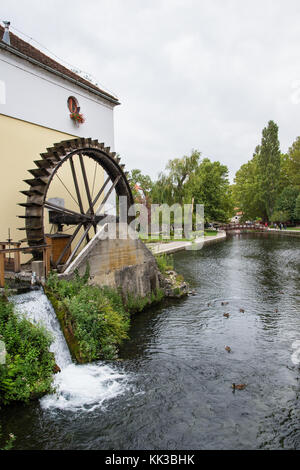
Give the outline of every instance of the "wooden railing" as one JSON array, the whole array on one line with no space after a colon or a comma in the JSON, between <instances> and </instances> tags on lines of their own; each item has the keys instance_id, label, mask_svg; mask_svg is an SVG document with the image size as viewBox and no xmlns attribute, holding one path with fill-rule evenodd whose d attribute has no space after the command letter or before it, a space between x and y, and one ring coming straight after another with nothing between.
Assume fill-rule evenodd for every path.
<instances>
[{"instance_id":1,"label":"wooden railing","mask_svg":"<svg viewBox=\"0 0 300 470\"><path fill-rule=\"evenodd\" d=\"M20 270L20 252L15 252L13 253L14 255L12 260L12 262L10 256L8 259L5 254L1 257L3 261L3 256L4 258L4 269L11 270L12 267L14 272L19 272ZM9 251L11 247L15 248L19 248L21 246L21 242L16 242L9 241L5 242L0 242L0 250L7 250L7 245ZM10 251L7 252L10 254Z\"/></svg>"},{"instance_id":2,"label":"wooden railing","mask_svg":"<svg viewBox=\"0 0 300 470\"><path fill-rule=\"evenodd\" d=\"M30 253L34 251L42 251L43 255L43 258L45 277L46 278L50 270L50 245L41 245L29 247L20 247L21 243L19 242L0 242L0 287L4 288L5 278L5 266L7 262L6 254L14 253L13 265L14 267L14 272L20 272L21 268L20 259L20 253ZM10 247L6 248L8 244Z\"/></svg>"},{"instance_id":3,"label":"wooden railing","mask_svg":"<svg viewBox=\"0 0 300 470\"><path fill-rule=\"evenodd\" d=\"M264 231L268 230L268 228L261 224L243 224L233 223L231 224L225 224L221 226L219 226L219 230L231 231L238 230L257 230Z\"/></svg>"}]
</instances>

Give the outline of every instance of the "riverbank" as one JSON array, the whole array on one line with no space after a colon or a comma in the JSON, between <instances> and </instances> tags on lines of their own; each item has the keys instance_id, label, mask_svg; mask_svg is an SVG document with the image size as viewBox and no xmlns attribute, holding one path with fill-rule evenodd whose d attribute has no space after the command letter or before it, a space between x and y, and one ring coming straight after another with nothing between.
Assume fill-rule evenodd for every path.
<instances>
[{"instance_id":1,"label":"riverbank","mask_svg":"<svg viewBox=\"0 0 300 470\"><path fill-rule=\"evenodd\" d=\"M300 230L287 230L273 229L269 229L269 232L280 235L285 236L300 237Z\"/></svg>"},{"instance_id":2,"label":"riverbank","mask_svg":"<svg viewBox=\"0 0 300 470\"><path fill-rule=\"evenodd\" d=\"M220 241L225 240L227 236L225 232L220 232L215 236L209 236L197 239L193 242L187 241L173 241L161 243L147 243L146 245L152 252L152 253L156 255L161 254L170 254L178 252L184 250L189 250L194 248L197 249L197 244L200 249L200 247L219 242Z\"/></svg>"}]
</instances>

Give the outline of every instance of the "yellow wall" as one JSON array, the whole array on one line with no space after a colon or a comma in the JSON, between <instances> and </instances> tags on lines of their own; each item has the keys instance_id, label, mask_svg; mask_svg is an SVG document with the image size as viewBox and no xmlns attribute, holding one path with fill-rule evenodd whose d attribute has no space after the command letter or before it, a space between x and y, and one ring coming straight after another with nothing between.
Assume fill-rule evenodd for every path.
<instances>
[{"instance_id":1,"label":"yellow wall","mask_svg":"<svg viewBox=\"0 0 300 470\"><path fill-rule=\"evenodd\" d=\"M16 204L20 202L26 202L26 196L18 191L29 189L29 187L23 180L32 178L32 176L27 170L32 169L36 167L33 161L39 159L39 154L46 151L46 147L50 147L55 143L70 138L74 138L75 136L63 133L9 117L0 114L0 221L0 241L5 241L8 237L8 228L10 228L12 241L17 241L26 237L26 232L17 230L18 227L24 226L24 219L17 218L17 215L24 215L25 209ZM67 187L71 189L71 191L75 196L75 191L72 176L69 167L63 165L60 171L60 175ZM65 197L65 190L57 179L53 183L49 197ZM91 186L93 178L92 175L95 164L88 159L87 171ZM103 172L98 172L96 185L97 187L103 182ZM72 202L65 205L74 211L74 206Z\"/></svg>"}]
</instances>

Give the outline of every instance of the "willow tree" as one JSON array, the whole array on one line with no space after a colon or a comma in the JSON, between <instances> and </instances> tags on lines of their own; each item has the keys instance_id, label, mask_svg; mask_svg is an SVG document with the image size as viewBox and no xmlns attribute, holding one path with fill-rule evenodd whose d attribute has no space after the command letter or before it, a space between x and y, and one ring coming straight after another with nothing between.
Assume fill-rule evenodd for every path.
<instances>
[{"instance_id":1,"label":"willow tree","mask_svg":"<svg viewBox=\"0 0 300 470\"><path fill-rule=\"evenodd\" d=\"M173 159L168 162L166 166L165 171L160 174L158 180L154 186L152 192L153 198L153 202L161 203L163 202L171 205L174 203L178 203L182 205L185 201L186 197L186 188L193 174L194 174L198 167L200 160L201 153L197 150L192 150L191 155Z\"/></svg>"},{"instance_id":2,"label":"willow tree","mask_svg":"<svg viewBox=\"0 0 300 470\"><path fill-rule=\"evenodd\" d=\"M267 219L270 220L274 209L279 187L280 177L280 171L281 157L280 146L278 138L278 125L273 121L269 121L268 126L263 129L261 145L257 157L258 183L259 198L264 203Z\"/></svg>"}]
</instances>

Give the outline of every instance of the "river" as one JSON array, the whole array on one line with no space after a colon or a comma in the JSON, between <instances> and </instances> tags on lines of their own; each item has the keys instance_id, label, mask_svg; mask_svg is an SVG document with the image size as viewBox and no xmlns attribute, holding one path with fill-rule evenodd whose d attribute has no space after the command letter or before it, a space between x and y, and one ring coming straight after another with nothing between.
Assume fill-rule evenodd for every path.
<instances>
[{"instance_id":1,"label":"river","mask_svg":"<svg viewBox=\"0 0 300 470\"><path fill-rule=\"evenodd\" d=\"M16 434L15 449L104 449L108 450L139 449L300 449L300 414L299 387L300 367L292 359L294 341L300 341L300 244L298 239L279 237L266 234L229 237L226 241L195 251L181 252L174 255L175 268L189 281L196 294L177 301L167 301L134 317L129 340L123 343L120 362L79 366L69 363L56 377L59 393L28 405L18 405L1 410L1 420L4 430ZM232 383L248 385L244 390L232 390ZM230 346L231 352L225 351L225 346ZM229 313L229 318L224 317L223 313Z\"/></svg>"}]
</instances>

